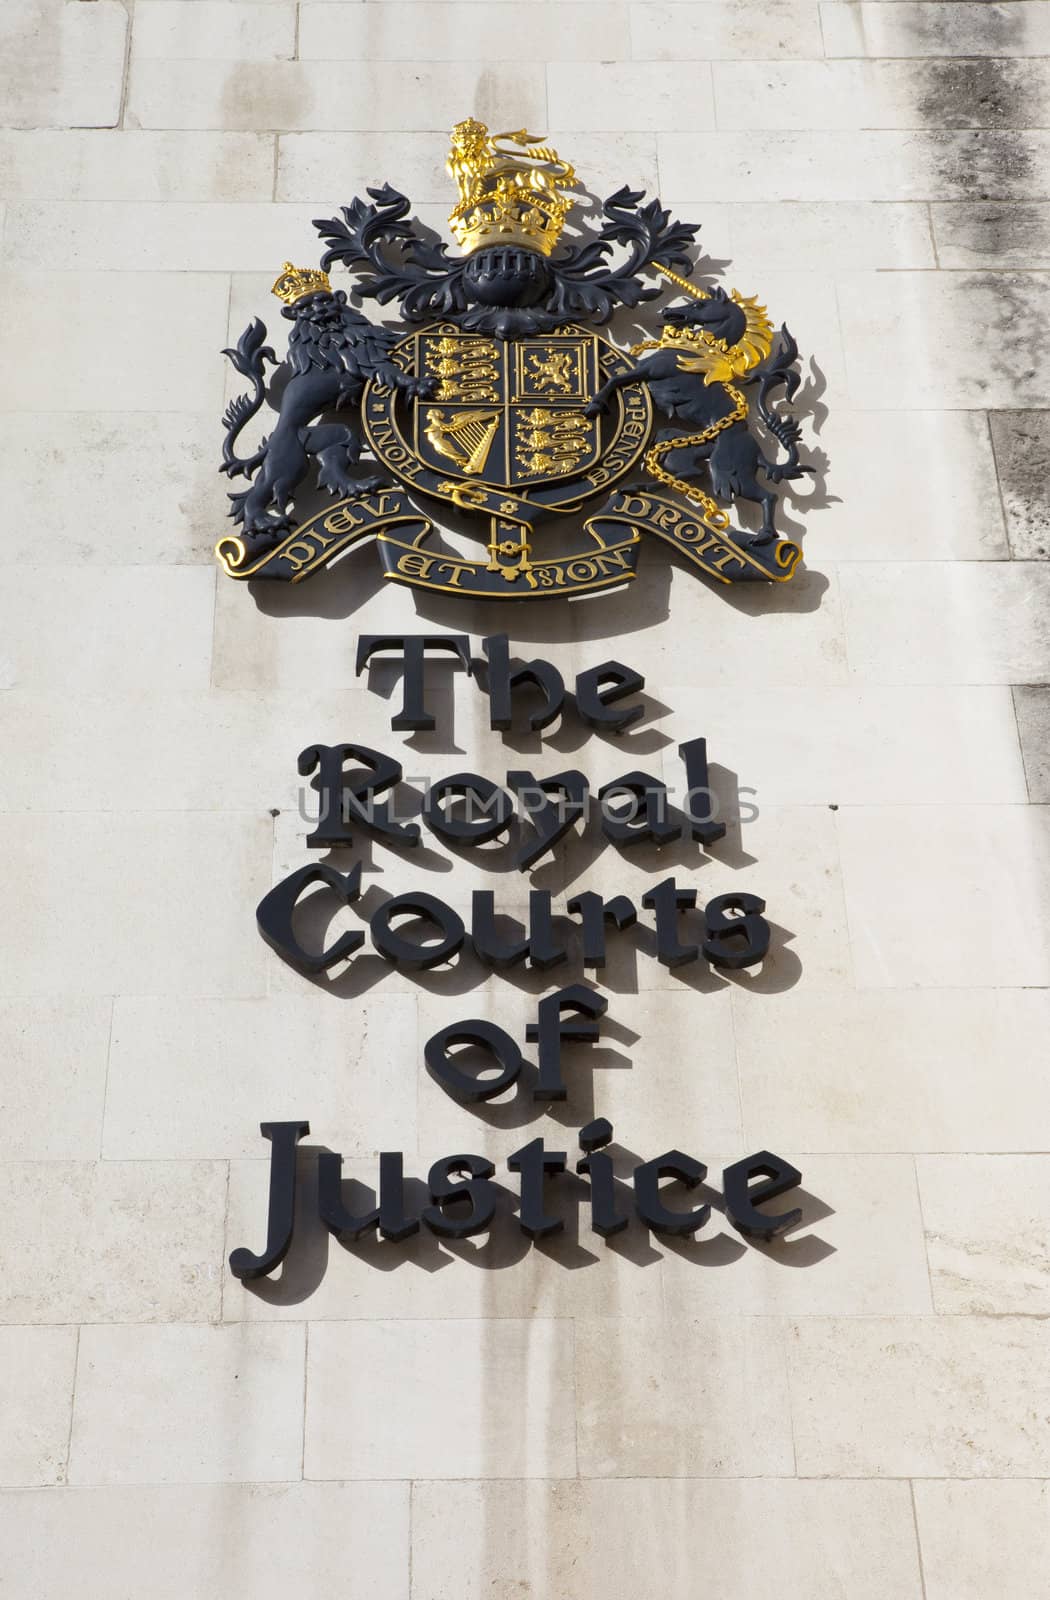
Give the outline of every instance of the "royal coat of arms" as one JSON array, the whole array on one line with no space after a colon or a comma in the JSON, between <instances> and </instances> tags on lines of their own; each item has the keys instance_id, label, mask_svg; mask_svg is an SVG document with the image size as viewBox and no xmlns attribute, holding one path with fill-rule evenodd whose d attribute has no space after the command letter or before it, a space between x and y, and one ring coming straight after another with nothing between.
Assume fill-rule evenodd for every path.
<instances>
[{"instance_id":1,"label":"royal coat of arms","mask_svg":"<svg viewBox=\"0 0 1050 1600\"><path fill-rule=\"evenodd\" d=\"M756 299L692 283L697 227L679 222L642 192L623 188L604 202L602 225L582 244L562 239L578 180L571 166L538 138L522 130L494 135L472 118L452 130L448 170L460 193L448 220L459 250L432 241L410 218L410 201L391 187L374 188L316 226L327 247L316 270L286 263L273 288L291 325L286 359L279 363L257 318L225 354L253 388L227 407L222 471L249 484L229 497L236 531L218 541L216 556L232 578L302 581L358 542L375 539L386 578L411 585L490 598L543 598L619 587L634 575L642 536L656 536L718 582L790 579L801 549L776 531L777 485L812 470L799 461L799 424L788 409L800 383L797 346L784 326L777 334ZM670 291L653 336L623 352L597 332L620 307L634 308ZM328 277L336 264L350 270L358 297L398 306L401 326L376 325ZM236 453L240 433L268 402L277 424L249 456ZM481 537L476 555L452 548L435 523L443 508L448 519ZM755 502L762 519L757 531L731 526L736 502ZM298 508L317 489L335 499L307 516Z\"/></svg>"}]
</instances>

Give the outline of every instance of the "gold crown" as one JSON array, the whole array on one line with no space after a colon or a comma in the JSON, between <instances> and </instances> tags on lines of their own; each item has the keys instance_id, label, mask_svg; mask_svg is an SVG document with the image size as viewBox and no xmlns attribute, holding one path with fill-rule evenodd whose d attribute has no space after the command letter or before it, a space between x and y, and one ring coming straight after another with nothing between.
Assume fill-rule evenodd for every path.
<instances>
[{"instance_id":1,"label":"gold crown","mask_svg":"<svg viewBox=\"0 0 1050 1600\"><path fill-rule=\"evenodd\" d=\"M446 169L459 187L460 199L449 215L450 228L465 254L491 245L516 244L549 257L556 245L574 198L560 192L577 184L573 168L526 130L489 135L486 125L470 117L454 126ZM500 148L501 141L512 148Z\"/></svg>"},{"instance_id":2,"label":"gold crown","mask_svg":"<svg viewBox=\"0 0 1050 1600\"><path fill-rule=\"evenodd\" d=\"M287 304L291 305L304 296L322 291L329 292L331 287L328 274L322 270L309 268L297 268L290 261L286 261L280 274L273 285L271 292Z\"/></svg>"}]
</instances>

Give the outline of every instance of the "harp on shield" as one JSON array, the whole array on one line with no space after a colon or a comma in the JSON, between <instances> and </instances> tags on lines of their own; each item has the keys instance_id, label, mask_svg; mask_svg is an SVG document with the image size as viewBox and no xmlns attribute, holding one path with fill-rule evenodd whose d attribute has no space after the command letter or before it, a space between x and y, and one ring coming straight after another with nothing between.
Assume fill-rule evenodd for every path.
<instances>
[{"instance_id":1,"label":"harp on shield","mask_svg":"<svg viewBox=\"0 0 1050 1600\"><path fill-rule=\"evenodd\" d=\"M426 437L437 453L453 461L465 475L478 475L483 471L494 438L499 427L501 414L497 411L465 411L448 417L439 410L431 409L426 412Z\"/></svg>"}]
</instances>

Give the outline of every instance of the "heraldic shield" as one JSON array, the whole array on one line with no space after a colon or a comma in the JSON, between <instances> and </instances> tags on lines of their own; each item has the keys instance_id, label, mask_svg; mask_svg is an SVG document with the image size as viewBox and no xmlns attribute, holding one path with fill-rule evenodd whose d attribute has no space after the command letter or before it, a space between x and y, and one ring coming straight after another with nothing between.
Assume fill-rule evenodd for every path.
<instances>
[{"instance_id":1,"label":"heraldic shield","mask_svg":"<svg viewBox=\"0 0 1050 1600\"><path fill-rule=\"evenodd\" d=\"M594 415L594 402L604 381L630 366L617 349L586 328L559 328L542 339L493 339L460 332L453 323L436 323L399 346L394 358L423 391L422 395L374 381L364 391L365 434L378 462L427 493L463 503L465 489L497 491L501 515L519 513L530 523L528 511L573 509L622 477L638 460L650 432L653 409L645 389L627 389L609 409ZM466 505L483 506L476 492L466 497Z\"/></svg>"},{"instance_id":2,"label":"heraldic shield","mask_svg":"<svg viewBox=\"0 0 1050 1600\"><path fill-rule=\"evenodd\" d=\"M542 559L530 541L534 524L544 514L574 512L625 475L639 461L651 431L652 405L644 388L624 390L611 407L598 410L594 403L605 381L630 367L617 349L588 329L573 324L540 337L507 340L464 333L453 324L434 324L399 345L393 359L421 388L418 393L373 380L366 387L362 403L365 435L374 457L399 480L460 509L488 515L490 528L485 574L533 590L609 586L633 572L633 539L619 531L609 544L598 534L590 534L588 549ZM431 572L432 556L403 561L408 550L427 551L429 537L414 542L380 533L380 550L387 572L404 580L474 590L480 576L469 562L443 561L443 572ZM485 593L502 592L499 586L484 583Z\"/></svg>"},{"instance_id":3,"label":"heraldic shield","mask_svg":"<svg viewBox=\"0 0 1050 1600\"><path fill-rule=\"evenodd\" d=\"M386 184L315 224L328 246L317 269L285 265L273 288L291 325L286 358L280 364L257 318L225 354L253 388L227 406L222 471L250 484L230 497L235 531L219 541L216 554L230 577L301 582L361 541L375 540L385 577L399 583L490 598L546 598L620 586L633 578L644 533L674 547L689 564L720 583L789 580L802 552L776 529L777 487L813 470L799 460L800 425L787 409L801 382L797 347L785 326L777 333L755 297L690 283L696 232L640 191L622 188L604 202L602 228L582 244L560 240L578 182L570 164L526 131L495 134L470 117L453 128L447 168L460 193L448 220L461 253L427 240L409 219L410 202ZM670 286L686 298L662 307L655 336L622 351L598 332L618 307L635 308L660 297ZM398 304L401 328L371 322L328 277L336 263L351 269L359 296ZM278 412L277 425L249 457L236 454L235 440L266 404ZM304 519L293 514L299 488L312 482L336 503ZM447 531L478 538L477 556L448 547L432 519L445 503ZM732 525L731 512L743 500L762 508L758 532ZM265 364L279 365L278 381L267 386ZM656 410L672 425L653 435Z\"/></svg>"},{"instance_id":4,"label":"heraldic shield","mask_svg":"<svg viewBox=\"0 0 1050 1600\"><path fill-rule=\"evenodd\" d=\"M543 339L519 340L513 344L439 329L416 338L416 370L439 384L431 401L415 400L414 445L418 456L445 476L453 474L524 492L549 488L561 491L597 463L603 451L598 419L586 416L585 409L599 390L597 337L583 332L556 332Z\"/></svg>"}]
</instances>

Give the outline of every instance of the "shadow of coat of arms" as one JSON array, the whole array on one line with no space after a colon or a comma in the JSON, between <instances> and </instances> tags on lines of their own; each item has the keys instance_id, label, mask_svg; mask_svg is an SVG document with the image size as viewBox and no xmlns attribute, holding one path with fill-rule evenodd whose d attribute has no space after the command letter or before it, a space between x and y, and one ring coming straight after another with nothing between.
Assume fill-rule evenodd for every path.
<instances>
[{"instance_id":1,"label":"shadow of coat of arms","mask_svg":"<svg viewBox=\"0 0 1050 1600\"><path fill-rule=\"evenodd\" d=\"M272 289L291 324L286 358L279 363L258 318L224 354L252 388L226 408L222 472L249 485L229 495L235 531L220 539L215 553L229 577L301 582L360 542L375 541L386 579L428 589L503 600L570 596L622 586L634 576L642 538L671 544L685 561L719 583L790 580L802 551L777 531L778 485L813 470L799 460L800 425L789 409L800 383L798 350L785 326L777 333L756 299L692 283L697 226L678 222L655 200L624 186L603 203L601 223L579 241L562 237L578 185L574 169L540 138L523 130L492 135L484 124L469 118L453 128L447 169L460 195L448 218L455 252L411 221L409 199L385 184L314 224L326 245L318 269L285 264ZM623 351L598 332L620 308L637 308L668 294L650 337ZM334 265L349 269L357 299L398 305L400 328L371 322L328 277ZM278 420L251 455L237 454L238 437L268 403ZM311 487L333 497L324 510L297 519L294 509ZM433 521L443 514L478 550L453 548ZM757 531L732 525L740 501L754 503Z\"/></svg>"}]
</instances>

